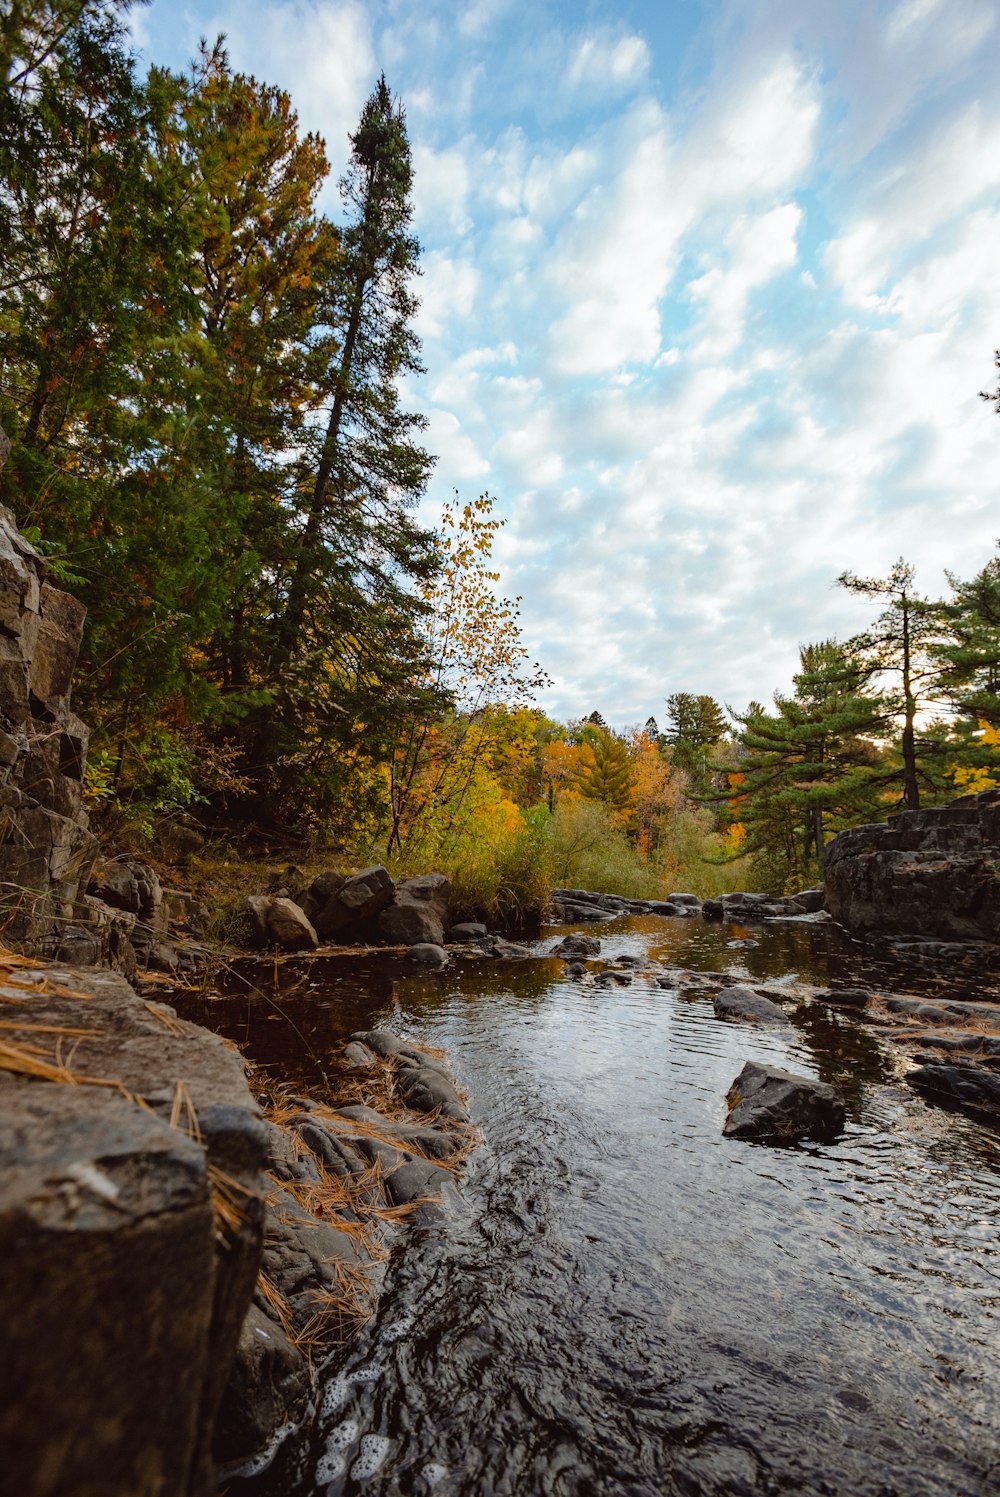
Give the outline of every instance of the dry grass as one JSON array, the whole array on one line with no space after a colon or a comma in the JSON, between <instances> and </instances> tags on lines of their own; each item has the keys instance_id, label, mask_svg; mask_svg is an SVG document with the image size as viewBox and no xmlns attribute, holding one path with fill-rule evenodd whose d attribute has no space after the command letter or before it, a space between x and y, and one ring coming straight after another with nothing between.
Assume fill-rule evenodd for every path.
<instances>
[{"instance_id":1,"label":"dry grass","mask_svg":"<svg viewBox=\"0 0 1000 1497\"><path fill-rule=\"evenodd\" d=\"M162 1024L170 1034L176 1037L181 1037L189 1034L189 1026L175 1014L164 1011L162 1007L149 1001L144 1001L144 1005L153 1018Z\"/></svg>"}]
</instances>

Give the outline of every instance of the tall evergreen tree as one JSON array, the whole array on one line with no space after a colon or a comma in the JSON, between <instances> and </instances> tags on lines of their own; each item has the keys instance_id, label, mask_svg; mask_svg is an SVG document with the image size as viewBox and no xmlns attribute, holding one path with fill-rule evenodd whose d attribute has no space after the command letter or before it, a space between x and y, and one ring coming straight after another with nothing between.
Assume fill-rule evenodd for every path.
<instances>
[{"instance_id":1,"label":"tall evergreen tree","mask_svg":"<svg viewBox=\"0 0 1000 1497\"><path fill-rule=\"evenodd\" d=\"M756 853L778 887L822 874L827 831L834 832L876 813L884 769L871 735L878 733L885 721L885 704L864 689L864 672L851 662L843 647L831 640L803 647L791 697L776 694L773 714L755 702L744 714L733 714L738 725L740 817L747 830L747 848Z\"/></svg>"},{"instance_id":2,"label":"tall evergreen tree","mask_svg":"<svg viewBox=\"0 0 1000 1497\"><path fill-rule=\"evenodd\" d=\"M871 627L853 638L845 648L869 679L882 675L895 676L899 684L892 713L900 729L899 745L902 762L902 800L907 809L918 809L920 802L916 721L919 708L931 697L940 672L934 655L943 635L940 608L915 591L915 569L900 557L886 578L860 578L849 571L841 574L837 582L855 595L884 601L884 609Z\"/></svg>"},{"instance_id":3,"label":"tall evergreen tree","mask_svg":"<svg viewBox=\"0 0 1000 1497\"><path fill-rule=\"evenodd\" d=\"M410 230L412 167L404 114L383 77L364 106L341 190L350 218L342 230L342 255L330 285L326 319L338 338L338 349L324 381L329 410L303 512L301 537L284 612L280 654L289 660L300 646L307 623L327 611L331 584L344 580L345 568L358 585L358 597L394 594L400 607L405 596L395 585L398 576L427 575L433 561L428 535L412 519L410 508L424 490L433 461L415 439L426 419L401 409L399 380L421 370L419 342L411 324L417 305L411 285L418 272L419 245Z\"/></svg>"}]
</instances>

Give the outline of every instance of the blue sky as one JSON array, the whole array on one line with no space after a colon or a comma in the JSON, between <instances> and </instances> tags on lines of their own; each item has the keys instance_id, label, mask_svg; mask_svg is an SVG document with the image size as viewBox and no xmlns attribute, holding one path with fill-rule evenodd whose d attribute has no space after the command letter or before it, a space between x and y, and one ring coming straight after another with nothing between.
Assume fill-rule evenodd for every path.
<instances>
[{"instance_id":1,"label":"blue sky","mask_svg":"<svg viewBox=\"0 0 1000 1497\"><path fill-rule=\"evenodd\" d=\"M945 590L944 568L968 577L987 561L1000 535L1000 420L976 393L993 381L992 352L1000 340L1000 0L589 0L578 4L535 0L232 0L218 5L158 0L132 17L136 42L148 60L182 67L203 37L225 32L234 66L289 90L304 126L323 133L333 165L327 208L337 216L336 183L361 106L381 70L404 103L414 153L416 226L424 250L419 324L427 373L405 393L429 419L428 447L439 456L424 512L432 523L454 487L469 498L488 488L507 522L498 551L505 593L521 595L526 644L554 679L541 704L562 720L598 709L616 726L645 721L673 690L705 691L738 708L789 686L800 643L860 629L867 606L833 586L841 570L882 575L902 553L930 595Z\"/></svg>"}]
</instances>

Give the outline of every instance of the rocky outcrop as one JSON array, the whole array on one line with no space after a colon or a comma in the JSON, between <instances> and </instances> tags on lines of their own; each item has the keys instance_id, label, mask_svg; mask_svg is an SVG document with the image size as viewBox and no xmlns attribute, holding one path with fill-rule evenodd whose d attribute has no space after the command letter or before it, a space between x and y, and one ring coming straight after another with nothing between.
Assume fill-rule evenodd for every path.
<instances>
[{"instance_id":1,"label":"rocky outcrop","mask_svg":"<svg viewBox=\"0 0 1000 1497\"><path fill-rule=\"evenodd\" d=\"M829 846L826 856L826 893L831 916L855 935L918 936L950 942L982 941L1000 943L1000 790L992 790L961 798L945 807L903 812L883 824L864 825L839 834Z\"/></svg>"},{"instance_id":2,"label":"rocky outcrop","mask_svg":"<svg viewBox=\"0 0 1000 1497\"><path fill-rule=\"evenodd\" d=\"M11 513L0 506L0 831L0 899L11 936L29 942L49 934L56 922L68 920L97 850L81 801L89 730L71 710L70 687L80 645L85 612L82 603L46 582L46 563L18 532ZM0 443L0 467L6 455L6 441Z\"/></svg>"},{"instance_id":3,"label":"rocky outcrop","mask_svg":"<svg viewBox=\"0 0 1000 1497\"><path fill-rule=\"evenodd\" d=\"M258 1272L264 1210L260 1184L267 1135L237 1054L220 1039L139 998L119 975L13 965L0 974L0 996L6 1024L0 1056L0 1308L6 1349L0 1363L0 1433L4 1491L32 1497L75 1492L208 1495L217 1489L211 1447L217 1413Z\"/></svg>"},{"instance_id":4,"label":"rocky outcrop","mask_svg":"<svg viewBox=\"0 0 1000 1497\"><path fill-rule=\"evenodd\" d=\"M833 1086L755 1062L748 1062L729 1090L727 1100L729 1112L722 1132L729 1137L774 1145L787 1145L803 1139L830 1142L844 1130L846 1111L843 1095Z\"/></svg>"}]
</instances>

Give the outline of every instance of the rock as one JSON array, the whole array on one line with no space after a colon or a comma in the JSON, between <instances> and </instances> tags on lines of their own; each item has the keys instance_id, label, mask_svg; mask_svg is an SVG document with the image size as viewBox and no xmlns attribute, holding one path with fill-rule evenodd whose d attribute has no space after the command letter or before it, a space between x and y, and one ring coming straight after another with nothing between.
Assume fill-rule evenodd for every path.
<instances>
[{"instance_id":1,"label":"rock","mask_svg":"<svg viewBox=\"0 0 1000 1497\"><path fill-rule=\"evenodd\" d=\"M564 938L555 946L551 950L549 955L567 958L595 957L600 954L601 943L598 938L580 934L573 934Z\"/></svg>"},{"instance_id":2,"label":"rock","mask_svg":"<svg viewBox=\"0 0 1000 1497\"><path fill-rule=\"evenodd\" d=\"M57 961L72 965L88 967L96 965L101 961L103 953L103 944L99 933L78 925L67 925L52 938L44 951L45 955Z\"/></svg>"},{"instance_id":3,"label":"rock","mask_svg":"<svg viewBox=\"0 0 1000 1497\"><path fill-rule=\"evenodd\" d=\"M428 943L440 946L444 943L444 932L447 922L450 884L443 874L427 874L404 881L396 888L393 902L379 913L379 935L386 943L411 945Z\"/></svg>"},{"instance_id":4,"label":"rock","mask_svg":"<svg viewBox=\"0 0 1000 1497\"><path fill-rule=\"evenodd\" d=\"M1000 1127L1000 1075L969 1064L957 1065L930 1062L908 1073L906 1079L925 1099L938 1105L956 1109L980 1121L984 1121L995 1127Z\"/></svg>"},{"instance_id":5,"label":"rock","mask_svg":"<svg viewBox=\"0 0 1000 1497\"><path fill-rule=\"evenodd\" d=\"M488 929L486 925L478 922L461 922L447 930L445 937L446 942L455 944L478 940L488 935Z\"/></svg>"},{"instance_id":6,"label":"rock","mask_svg":"<svg viewBox=\"0 0 1000 1497\"><path fill-rule=\"evenodd\" d=\"M703 902L701 909L701 913L704 920L709 921L722 921L724 913L724 908L721 900L711 899Z\"/></svg>"},{"instance_id":7,"label":"rock","mask_svg":"<svg viewBox=\"0 0 1000 1497\"><path fill-rule=\"evenodd\" d=\"M244 900L243 911L248 921L250 933L250 944L257 948L267 946L269 942L268 915L271 903L270 897L261 895L250 895Z\"/></svg>"},{"instance_id":8,"label":"rock","mask_svg":"<svg viewBox=\"0 0 1000 1497\"><path fill-rule=\"evenodd\" d=\"M830 1005L858 1009L866 1007L870 999L870 993L866 990L856 988L847 987L826 990L816 993L815 1000Z\"/></svg>"},{"instance_id":9,"label":"rock","mask_svg":"<svg viewBox=\"0 0 1000 1497\"><path fill-rule=\"evenodd\" d=\"M720 991L715 997L713 1005L716 1015L721 1018L787 1025L789 1021L781 1008L770 1000L748 988L737 986Z\"/></svg>"},{"instance_id":10,"label":"rock","mask_svg":"<svg viewBox=\"0 0 1000 1497\"><path fill-rule=\"evenodd\" d=\"M219 1038L147 1005L115 974L56 968L42 969L26 1004L22 969L4 1012L33 1025L85 1029L62 1058L71 1071L117 1085L67 1085L0 1072L0 1314L4 1328L0 1407L4 1490L21 1493L94 1491L126 1493L172 1492L203 1497L216 1489L210 1446L217 1411L254 1286L261 1250L263 1206L259 1185L267 1137L238 1058ZM44 1029L5 1030L7 1043L38 1045L56 1059L56 1040ZM236 1210L222 1219L213 1205L220 1180Z\"/></svg>"},{"instance_id":11,"label":"rock","mask_svg":"<svg viewBox=\"0 0 1000 1497\"><path fill-rule=\"evenodd\" d=\"M422 965L430 967L442 967L448 964L448 954L441 945L430 942L420 942L410 946L407 953L408 959Z\"/></svg>"},{"instance_id":12,"label":"rock","mask_svg":"<svg viewBox=\"0 0 1000 1497\"><path fill-rule=\"evenodd\" d=\"M394 887L391 877L383 866L375 865L345 880L314 918L315 931L324 940L349 931L359 931L370 922L374 927L376 917L393 901Z\"/></svg>"},{"instance_id":13,"label":"rock","mask_svg":"<svg viewBox=\"0 0 1000 1497\"><path fill-rule=\"evenodd\" d=\"M818 913L824 909L826 896L824 888L811 888L798 892L794 897L797 904L801 905L805 913Z\"/></svg>"},{"instance_id":14,"label":"rock","mask_svg":"<svg viewBox=\"0 0 1000 1497\"><path fill-rule=\"evenodd\" d=\"M346 883L346 876L332 871L325 871L315 878L299 902L309 918L314 921L317 916Z\"/></svg>"},{"instance_id":15,"label":"rock","mask_svg":"<svg viewBox=\"0 0 1000 1497\"><path fill-rule=\"evenodd\" d=\"M843 1096L832 1086L755 1062L747 1062L727 1093L728 1115L723 1130L725 1136L775 1145L787 1145L805 1138L827 1143L839 1136L845 1126L846 1112Z\"/></svg>"},{"instance_id":16,"label":"rock","mask_svg":"<svg viewBox=\"0 0 1000 1497\"><path fill-rule=\"evenodd\" d=\"M319 943L317 933L301 908L288 898L275 897L269 901L266 918L268 935L272 941L288 951L294 951L314 949Z\"/></svg>"},{"instance_id":17,"label":"rock","mask_svg":"<svg viewBox=\"0 0 1000 1497\"><path fill-rule=\"evenodd\" d=\"M153 828L154 846L156 853L167 862L177 864L183 863L204 848L206 841L204 833L187 820L165 817L155 823Z\"/></svg>"},{"instance_id":18,"label":"rock","mask_svg":"<svg viewBox=\"0 0 1000 1497\"><path fill-rule=\"evenodd\" d=\"M448 920L448 901L451 896L451 885L443 873L423 873L414 879L405 879L395 890L394 899L379 916L379 932L385 942L395 946L408 945L418 942L432 942L437 946L442 945Z\"/></svg>"},{"instance_id":19,"label":"rock","mask_svg":"<svg viewBox=\"0 0 1000 1497\"><path fill-rule=\"evenodd\" d=\"M224 1463L259 1449L263 1432L273 1432L287 1423L301 1421L310 1403L312 1381L308 1360L289 1340L283 1328L261 1305L253 1303L241 1328L232 1374L219 1413L216 1432L216 1454Z\"/></svg>"},{"instance_id":20,"label":"rock","mask_svg":"<svg viewBox=\"0 0 1000 1497\"><path fill-rule=\"evenodd\" d=\"M162 902L162 888L158 875L147 865L135 860L117 860L99 864L91 880L89 892L98 896L111 907L135 914L146 920L152 919Z\"/></svg>"},{"instance_id":21,"label":"rock","mask_svg":"<svg viewBox=\"0 0 1000 1497\"><path fill-rule=\"evenodd\" d=\"M958 799L948 806L900 813L885 824L864 825L839 834L828 846L826 858L826 899L831 915L851 932L863 935L906 935L947 942L1000 941L1000 791L990 790Z\"/></svg>"},{"instance_id":22,"label":"rock","mask_svg":"<svg viewBox=\"0 0 1000 1497\"><path fill-rule=\"evenodd\" d=\"M151 946L147 955L146 964L149 969L165 973L172 974L178 970L179 958L177 951L171 946L164 942L154 942Z\"/></svg>"},{"instance_id":23,"label":"rock","mask_svg":"<svg viewBox=\"0 0 1000 1497\"><path fill-rule=\"evenodd\" d=\"M352 1041L346 1045L343 1053L346 1063L352 1067L367 1067L375 1063L375 1055L365 1046L357 1042Z\"/></svg>"},{"instance_id":24,"label":"rock","mask_svg":"<svg viewBox=\"0 0 1000 1497\"><path fill-rule=\"evenodd\" d=\"M497 936L493 936L488 939L488 944L484 943L485 947L492 956L501 959L524 959L532 956L533 954L530 948L523 944L509 941Z\"/></svg>"}]
</instances>

